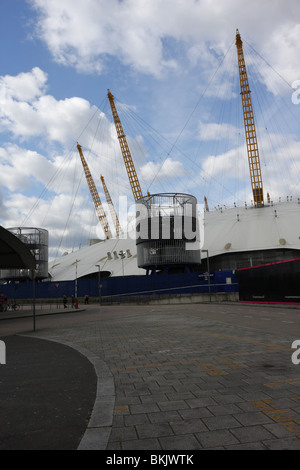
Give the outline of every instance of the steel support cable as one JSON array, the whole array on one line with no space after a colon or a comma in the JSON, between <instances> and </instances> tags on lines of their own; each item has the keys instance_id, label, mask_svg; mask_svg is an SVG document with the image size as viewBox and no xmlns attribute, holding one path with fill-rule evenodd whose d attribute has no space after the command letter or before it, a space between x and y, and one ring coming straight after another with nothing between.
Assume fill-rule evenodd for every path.
<instances>
[{"instance_id":1,"label":"steel support cable","mask_svg":"<svg viewBox=\"0 0 300 470\"><path fill-rule=\"evenodd\" d=\"M60 241L58 245L56 254L55 259L57 259L58 255L58 251L59 251L66 232L73 209L74 205L77 195L78 192L82 182L83 174L82 174L79 181L76 192L75 192L70 209L69 208L69 213L66 221Z\"/></svg>"},{"instance_id":2,"label":"steel support cable","mask_svg":"<svg viewBox=\"0 0 300 470\"><path fill-rule=\"evenodd\" d=\"M169 156L175 146L186 128L191 119L199 105L207 91L210 85L214 78L224 61L228 53L232 46L233 45L231 45L224 56L222 60L213 74L206 87L204 91L198 100L196 104L185 123L183 127L179 133L177 137L173 143L165 159ZM155 177L150 184L149 189L157 176L161 170L162 165L157 172Z\"/></svg>"},{"instance_id":3,"label":"steel support cable","mask_svg":"<svg viewBox=\"0 0 300 470\"><path fill-rule=\"evenodd\" d=\"M282 148L285 148L285 157L288 153L292 164L291 172L290 176L285 177L285 183L287 190L290 186L291 180L295 177L295 173L298 173L298 181L299 179L299 171L297 167L297 161L290 150L290 145L283 131L282 123L284 123L290 135L293 135L293 131L288 123L285 113L281 111L284 109L292 115L292 122L294 122L295 115L291 110L291 104L288 108L286 101L279 97L281 103L280 122L274 111L270 122L270 126L266 123L265 116L265 112L264 114L261 108L268 109L273 105L273 101L270 106L267 101L266 94L259 95L260 88L258 86L256 90L258 99L258 104L260 107L265 129L269 139L270 149L275 153L281 148L278 141L276 146L269 131L269 127L273 128L273 135L280 136ZM250 48L281 80L291 88L290 84L285 80L283 76L272 67L253 47L249 45ZM279 164L279 171L278 176L282 182L282 180L287 173L287 165L283 166L283 159L280 157ZM254 69L258 83L261 82L261 76L255 66ZM274 80L273 84L275 89L276 82ZM295 120L299 122L298 115ZM262 101L265 106L260 106Z\"/></svg>"},{"instance_id":4,"label":"steel support cable","mask_svg":"<svg viewBox=\"0 0 300 470\"><path fill-rule=\"evenodd\" d=\"M149 154L149 148L151 153L158 155L159 153L162 155L167 153L167 148L169 148L170 144L163 136L144 120L139 116L131 110L126 109L127 113L123 111L125 115L124 123L125 121L127 125L127 128L131 130L131 132L143 135L143 141L147 150L147 154ZM173 179L172 186L173 184L177 189L179 184L183 184L176 172L171 169L168 180ZM159 162L153 162L154 165L160 164L160 170L162 169L166 159L162 159L161 155L158 158ZM168 189L160 179L159 184L160 186L159 191L168 192ZM156 179L156 172L151 165L149 168L150 169L154 179ZM148 139L144 139L144 135L145 133ZM136 125L135 128L132 124L133 121ZM137 148L139 145L137 142ZM178 183L176 185L176 180ZM152 161L148 163L152 163Z\"/></svg>"},{"instance_id":5,"label":"steel support cable","mask_svg":"<svg viewBox=\"0 0 300 470\"><path fill-rule=\"evenodd\" d=\"M34 211L35 210L46 191L53 182L57 177L65 163L69 158L70 154L74 151L75 144L73 144L70 150L66 155L62 162L53 175L50 179L48 183L41 193L39 197L32 208L29 214L23 223L24 225L25 222ZM68 226L71 215L75 202L82 180L83 174L82 174L79 181L69 212L68 218L64 228L63 233L58 246L55 258L56 260L57 255L62 243L66 230ZM93 111L92 115L80 133L77 139L78 140L89 126L91 122L99 111L97 106L95 111ZM75 181L73 179L73 187ZM70 165L71 160L69 160ZM52 201L51 205L53 203L53 199ZM75 179L75 174L74 177Z\"/></svg>"},{"instance_id":6,"label":"steel support cable","mask_svg":"<svg viewBox=\"0 0 300 470\"><path fill-rule=\"evenodd\" d=\"M133 152L136 154L139 153L141 155L145 154L145 156L153 154L158 154L157 147L162 148L162 145L149 133L149 129L154 129L150 127L152 126L145 127L143 119L140 123L136 118L136 114L128 112L123 114L126 116L124 120L127 129L134 133L141 134L140 130L141 128L146 131L147 138L143 134L143 139L144 147L135 139L132 145L138 149L138 151ZM141 175L141 180L143 181L143 185L149 190L148 184ZM166 189L160 180L161 191L166 192ZM151 166L150 169L154 178L156 177L156 173ZM144 164L155 162L146 160ZM172 177L175 178L177 174L173 173ZM136 128L132 124L133 121L136 125ZM139 126L139 132L135 129ZM163 149L163 153L167 152ZM158 157L160 161L162 157ZM146 148L146 153L144 152Z\"/></svg>"},{"instance_id":7,"label":"steel support cable","mask_svg":"<svg viewBox=\"0 0 300 470\"><path fill-rule=\"evenodd\" d=\"M115 127L110 120L106 118L108 111L108 100L106 96L104 103L104 105L101 112L105 115L105 118L100 117L91 148L95 146L95 150L94 151L95 155L100 156L103 161L109 161L109 170L114 172L114 177L107 179L114 182L114 186L118 188L120 196L120 190L123 185L123 182L120 182L118 169L119 165L119 161L117 161L117 154L120 155L121 154L120 147L118 142L116 142L117 146L113 145L110 145L110 150L113 155L109 155L101 149L101 144L107 140L107 135L109 134L109 130L106 126L113 126L115 131ZM97 143L94 146L94 140ZM114 164L112 164L112 160L114 160ZM128 190L129 186L125 188ZM103 170L100 171L103 173ZM96 145L98 146L96 149ZM118 149L116 152L116 148Z\"/></svg>"},{"instance_id":8,"label":"steel support cable","mask_svg":"<svg viewBox=\"0 0 300 470\"><path fill-rule=\"evenodd\" d=\"M198 167L206 176L200 173L200 178L205 182L211 179L218 185L220 186L232 196L235 194L229 188L222 185L217 179L213 177L209 174L194 160L192 160L190 156L184 153L181 149L176 146L176 144L172 144L169 140L155 129L148 123L136 113L130 109L130 113L127 113L138 123L140 123L140 126L148 130L149 128L153 132L150 137L161 147L164 152L166 151L160 142L163 141L169 148L171 144L177 150L179 154L187 159L194 165ZM152 135L158 136L157 141Z\"/></svg>"},{"instance_id":9,"label":"steel support cable","mask_svg":"<svg viewBox=\"0 0 300 470\"><path fill-rule=\"evenodd\" d=\"M69 156L72 152L75 144L73 144L73 145L63 160L60 165L55 171L46 185L43 189L33 205L26 216L25 217L22 222L23 227L32 215L38 206L44 195L49 189L51 185L58 175ZM80 138L84 132L88 127L90 123L93 119L95 115L98 111L98 108L96 108L91 117L88 121L86 125L81 132L78 137L79 140Z\"/></svg>"},{"instance_id":10,"label":"steel support cable","mask_svg":"<svg viewBox=\"0 0 300 470\"><path fill-rule=\"evenodd\" d=\"M217 130L216 135L213 140L214 142L214 151L210 154L215 156L213 162L215 167L217 156L223 153L224 155L228 152L229 146L229 131L228 126L224 133L222 129L223 124L227 125L230 121L227 116L231 114L232 100L227 98L230 94L230 89L232 84L228 77L230 77L232 73L232 63L234 58L232 53L231 61L223 61L224 66L222 69L222 74L220 78L218 77L219 86L214 101L210 115L217 114L217 118L216 122L217 126ZM225 157L221 160L223 164L220 168L221 182L220 188L222 192L219 199L223 200L224 180L227 171ZM212 185L210 180L209 191ZM218 112L214 109L219 108ZM211 172L214 173L214 167ZM207 122L211 122L209 118ZM221 106L218 104L221 103Z\"/></svg>"},{"instance_id":11,"label":"steel support cable","mask_svg":"<svg viewBox=\"0 0 300 470\"><path fill-rule=\"evenodd\" d=\"M257 51L256 51L254 47L250 44L243 38L243 42L247 44L248 47L254 51L256 55L260 57L266 64L269 67L281 78L281 80L285 82L289 88L293 89L291 86L291 85L276 69Z\"/></svg>"},{"instance_id":12,"label":"steel support cable","mask_svg":"<svg viewBox=\"0 0 300 470\"><path fill-rule=\"evenodd\" d=\"M247 44L251 50L252 49L255 54L270 68L271 68L274 73L287 85L290 91L294 90L290 83L268 62L265 58L254 49L251 45L247 43ZM292 112L292 110L295 107L291 107L291 110L289 107L289 110L294 120L294 122L298 122L299 124L299 115ZM284 107L288 107L286 105L286 101L281 99L282 104ZM286 126L290 129L289 125Z\"/></svg>"},{"instance_id":13,"label":"steel support cable","mask_svg":"<svg viewBox=\"0 0 300 470\"><path fill-rule=\"evenodd\" d=\"M57 168L47 184L43 189L33 205L25 218L24 220L23 218L22 225L20 226L25 226L26 223L32 215L38 206L43 197L46 192L50 190L50 186L56 178L60 172L65 162L69 157L71 150L65 157L59 167Z\"/></svg>"},{"instance_id":14,"label":"steel support cable","mask_svg":"<svg viewBox=\"0 0 300 470\"><path fill-rule=\"evenodd\" d=\"M263 136L260 129L262 127L261 122L262 121L264 129L267 131L268 126L265 118L265 114L262 109L268 109L268 104L266 101L265 93L263 93L258 85L261 81L261 77L255 65L254 59L251 63L251 74L253 78L251 82L251 86L253 93L252 95L254 104L253 105L253 110L255 121L257 124L257 129L256 129L260 151L260 153L263 170L264 185L267 189L267 191L271 189L266 185L268 174L268 168L266 160L266 153L265 149ZM271 137L269 133L267 132L269 136L270 150L272 149ZM256 108L259 112L260 119L257 118ZM253 52L253 47L249 50ZM254 55L251 56L255 57Z\"/></svg>"},{"instance_id":15,"label":"steel support cable","mask_svg":"<svg viewBox=\"0 0 300 470\"><path fill-rule=\"evenodd\" d=\"M220 186L232 196L234 196L234 194L231 190L230 188L226 187L223 185L221 185L220 181L213 177L202 168L201 165L194 160L190 159L192 158L175 145L174 147L178 151L180 155L184 157L188 160L194 165L198 167L204 174L200 174L200 178L205 182L209 180L209 179L214 180L216 184ZM161 134L143 119L135 113L134 114L132 110L131 112L135 118L139 119L143 124L144 125L151 129L155 134L159 136L159 138L163 140L168 146L172 145L170 141L165 137Z\"/></svg>"},{"instance_id":16,"label":"steel support cable","mask_svg":"<svg viewBox=\"0 0 300 470\"><path fill-rule=\"evenodd\" d=\"M133 125L133 121L130 117L129 108L128 106L122 103L115 97L114 98L119 104L118 109L118 113L126 139L127 143L136 172L138 174L138 178L141 184L141 187L146 187L146 183L144 178L140 174L138 170L140 169L141 163L145 154L145 150L138 141L135 134L140 134Z\"/></svg>"}]
</instances>

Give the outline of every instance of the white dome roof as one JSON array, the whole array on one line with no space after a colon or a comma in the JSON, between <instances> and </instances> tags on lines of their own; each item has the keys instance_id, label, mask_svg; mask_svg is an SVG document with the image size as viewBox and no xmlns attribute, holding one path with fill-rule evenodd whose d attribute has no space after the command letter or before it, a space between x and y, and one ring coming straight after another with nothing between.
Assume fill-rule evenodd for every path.
<instances>
[{"instance_id":1,"label":"white dome roof","mask_svg":"<svg viewBox=\"0 0 300 470\"><path fill-rule=\"evenodd\" d=\"M286 202L265 206L260 208L250 207L239 207L212 211L204 213L204 240L200 240L201 249L208 251L210 257L225 253L235 253L247 251L265 250L281 248L296 249L300 250L300 205L296 202ZM80 249L49 263L49 270L53 281L71 280L99 271L96 265L100 265L101 271L109 271L111 276L134 275L145 275L146 271L137 267L137 254L135 236L134 231L119 238L106 240ZM126 256L122 259L119 254L121 250ZM206 253L201 256L206 257Z\"/></svg>"}]
</instances>

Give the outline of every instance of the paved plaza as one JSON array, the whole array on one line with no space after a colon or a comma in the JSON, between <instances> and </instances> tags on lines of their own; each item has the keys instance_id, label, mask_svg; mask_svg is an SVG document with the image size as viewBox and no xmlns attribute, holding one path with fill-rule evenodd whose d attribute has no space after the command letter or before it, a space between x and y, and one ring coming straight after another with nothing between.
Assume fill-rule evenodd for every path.
<instances>
[{"instance_id":1,"label":"paved plaza","mask_svg":"<svg viewBox=\"0 0 300 470\"><path fill-rule=\"evenodd\" d=\"M292 343L300 337L300 309L296 308L231 304L206 303L202 304L104 306L92 305L82 306L83 310L36 316L36 330L32 332L32 318L0 319L0 338L7 343L7 364L0 366L1 388L1 406L13 410L12 394L15 393L17 374L12 379L9 348L25 348L28 341L37 346L41 361L52 355L51 372L52 382L44 375L38 378L32 377L28 389L37 385L33 381L43 381L44 403L40 397L39 408L56 408L58 422L64 409L68 416L60 428L62 446L79 449L176 451L219 449L230 450L289 450L300 450L300 365L292 363ZM9 447L14 449L14 434L19 437L17 448L22 445L21 431L16 419L16 429L9 428ZM5 423L13 421L7 410L5 418L1 418L0 448L5 448ZM43 421L36 422L35 448L42 448L46 444L37 436L43 433ZM17 356L15 370L22 364L23 381L30 366L20 352ZM66 389L71 381L75 396L69 391L69 403L62 393L57 397L53 388L60 389L60 383ZM69 440L64 442L64 426L68 426ZM58 445L48 439L47 448L54 448ZM71 434L72 418L76 432ZM36 356L32 363L39 369ZM32 406L29 399L22 407Z\"/></svg>"}]
</instances>

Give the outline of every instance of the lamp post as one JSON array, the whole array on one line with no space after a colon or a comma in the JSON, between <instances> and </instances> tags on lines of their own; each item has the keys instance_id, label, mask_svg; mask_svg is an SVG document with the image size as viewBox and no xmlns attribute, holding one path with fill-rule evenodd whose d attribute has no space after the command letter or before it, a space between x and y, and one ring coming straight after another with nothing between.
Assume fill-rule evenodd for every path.
<instances>
[{"instance_id":1,"label":"lamp post","mask_svg":"<svg viewBox=\"0 0 300 470\"><path fill-rule=\"evenodd\" d=\"M32 272L32 277L33 295L32 293L33 299L33 331L36 331L36 302L35 285L35 269L33 269Z\"/></svg>"},{"instance_id":2,"label":"lamp post","mask_svg":"<svg viewBox=\"0 0 300 470\"><path fill-rule=\"evenodd\" d=\"M98 281L99 297L99 305L101 305L101 282L100 284L101 278L100 265L97 264L96 267L98 267Z\"/></svg>"},{"instance_id":3,"label":"lamp post","mask_svg":"<svg viewBox=\"0 0 300 470\"><path fill-rule=\"evenodd\" d=\"M122 274L124 278L124 263L125 253L122 249L119 253L120 258L121 256L122 264Z\"/></svg>"},{"instance_id":4,"label":"lamp post","mask_svg":"<svg viewBox=\"0 0 300 470\"><path fill-rule=\"evenodd\" d=\"M76 259L75 263L76 265L76 270L75 285L75 302L77 298L77 287L78 289L77 280L78 276L77 267L77 263L80 261Z\"/></svg>"},{"instance_id":5,"label":"lamp post","mask_svg":"<svg viewBox=\"0 0 300 470\"><path fill-rule=\"evenodd\" d=\"M209 296L209 300L211 303L211 292L210 275L210 271L209 258L209 254L208 250L203 249L203 250L200 251L202 252L206 252L207 256L207 264L208 278L208 282Z\"/></svg>"}]
</instances>

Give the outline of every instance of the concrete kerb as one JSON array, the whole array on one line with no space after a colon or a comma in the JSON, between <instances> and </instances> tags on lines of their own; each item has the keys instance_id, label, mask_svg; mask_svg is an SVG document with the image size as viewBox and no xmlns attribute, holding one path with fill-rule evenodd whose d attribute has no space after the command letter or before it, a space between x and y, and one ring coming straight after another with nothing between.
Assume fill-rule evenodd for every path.
<instances>
[{"instance_id":1,"label":"concrete kerb","mask_svg":"<svg viewBox=\"0 0 300 470\"><path fill-rule=\"evenodd\" d=\"M53 341L63 344L76 350L83 355L93 364L97 379L97 388L95 401L88 425L77 449L78 450L105 450L107 446L108 440L111 432L115 402L115 387L113 377L108 367L103 360L87 349L64 340L59 340L42 336L33 336L40 339ZM32 336L30 335L21 335L24 336Z\"/></svg>"}]
</instances>

